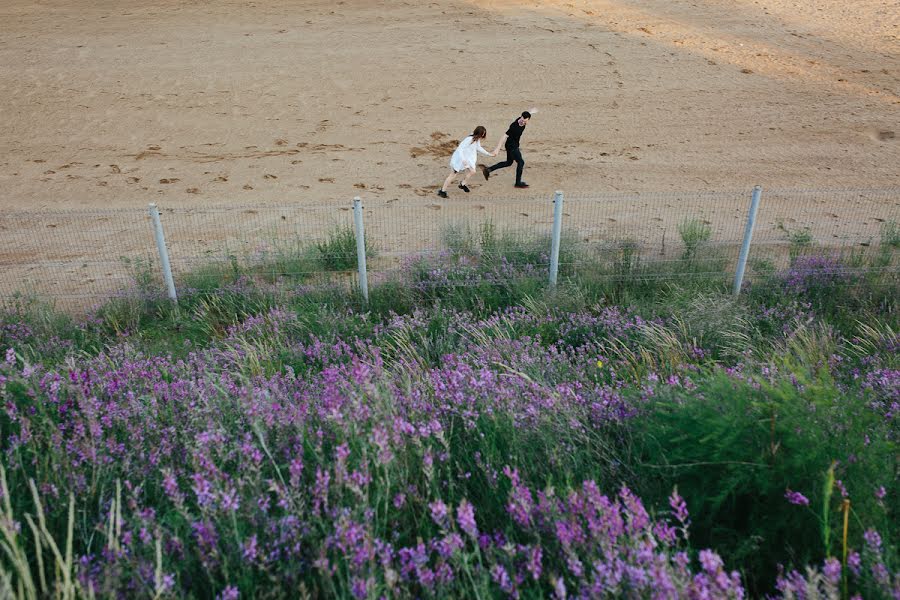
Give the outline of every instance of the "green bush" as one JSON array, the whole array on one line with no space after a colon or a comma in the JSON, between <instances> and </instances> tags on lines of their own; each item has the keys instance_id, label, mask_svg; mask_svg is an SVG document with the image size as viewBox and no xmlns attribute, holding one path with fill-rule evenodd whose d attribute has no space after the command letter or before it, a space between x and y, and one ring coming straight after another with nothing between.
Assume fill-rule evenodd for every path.
<instances>
[{"instance_id":1,"label":"green bush","mask_svg":"<svg viewBox=\"0 0 900 600\"><path fill-rule=\"evenodd\" d=\"M324 271L349 271L357 268L357 245L355 233L353 227L349 225L342 225L334 228L328 233L324 241L316 242L315 246L318 263ZM375 256L375 249L366 239L366 258L371 258Z\"/></svg>"},{"instance_id":2,"label":"green bush","mask_svg":"<svg viewBox=\"0 0 900 600\"><path fill-rule=\"evenodd\" d=\"M716 547L732 567L741 568L753 591L764 591L776 577L775 566L820 563L823 558L840 553L841 523L836 513L841 503L840 494L823 485L831 468L852 496L854 520L850 534L851 547L860 548L864 528L873 526L898 537L900 529L877 503L872 491L885 484L893 495L900 492L897 479L884 466L896 463L895 446L890 441L889 423L868 407L865 395L857 390L841 391L824 369L818 369L789 355L776 359L766 376L743 381L723 374L713 374L692 393L670 387L654 398L646 417L635 421L637 445L634 468L639 474L638 490L663 505L670 488L676 484L693 515L692 544L697 548ZM788 505L787 490L799 491L810 499L809 508Z\"/></svg>"},{"instance_id":3,"label":"green bush","mask_svg":"<svg viewBox=\"0 0 900 600\"><path fill-rule=\"evenodd\" d=\"M700 248L711 238L712 232L711 226L707 223L699 219L694 218L692 219L686 219L680 223L677 228L684 246L682 258L686 261L690 261L695 258Z\"/></svg>"}]
</instances>

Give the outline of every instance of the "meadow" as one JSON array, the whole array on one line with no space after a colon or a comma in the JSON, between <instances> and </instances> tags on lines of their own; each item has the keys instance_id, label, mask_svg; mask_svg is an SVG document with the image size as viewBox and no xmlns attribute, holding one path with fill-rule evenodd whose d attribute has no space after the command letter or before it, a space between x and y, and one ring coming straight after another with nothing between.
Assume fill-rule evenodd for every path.
<instances>
[{"instance_id":1,"label":"meadow","mask_svg":"<svg viewBox=\"0 0 900 600\"><path fill-rule=\"evenodd\" d=\"M70 317L24 297L0 316L0 484L0 596L19 598L280 598L284 597L451 598L900 598L900 420L898 235L889 223L867 253L836 253L796 241L785 264L757 263L740 297L731 296L723 259L694 226L684 225L684 260L657 265L627 244L603 255L575 260L576 244L563 243L559 288L547 289L545 241L516 239L489 227L445 232L445 252L408 260L400 271L373 284L367 304L340 282L278 281L267 275L285 270L266 261L319 261L322 268L353 269L352 239L336 235L298 255L208 266L185 279L177 306L148 292L148 270L135 269L135 293L110 299L85 317Z\"/></svg>"}]
</instances>

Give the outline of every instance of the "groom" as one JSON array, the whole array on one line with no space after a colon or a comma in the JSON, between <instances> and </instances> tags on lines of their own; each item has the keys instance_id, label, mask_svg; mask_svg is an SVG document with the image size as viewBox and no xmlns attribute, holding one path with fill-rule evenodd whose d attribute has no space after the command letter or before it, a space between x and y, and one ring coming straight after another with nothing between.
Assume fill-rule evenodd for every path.
<instances>
[{"instance_id":1,"label":"groom","mask_svg":"<svg viewBox=\"0 0 900 600\"><path fill-rule=\"evenodd\" d=\"M522 180L522 176L525 164L520 147L520 139L532 115L537 112L537 108L533 108L529 111L525 111L514 121L510 125L506 133L500 140L494 152L498 152L501 146L505 145L507 156L506 161L495 164L490 167L482 166L482 172L486 180L490 178L490 173L496 170L511 166L514 161L517 165L516 172L516 182L514 187L519 188L529 188L528 184Z\"/></svg>"}]
</instances>

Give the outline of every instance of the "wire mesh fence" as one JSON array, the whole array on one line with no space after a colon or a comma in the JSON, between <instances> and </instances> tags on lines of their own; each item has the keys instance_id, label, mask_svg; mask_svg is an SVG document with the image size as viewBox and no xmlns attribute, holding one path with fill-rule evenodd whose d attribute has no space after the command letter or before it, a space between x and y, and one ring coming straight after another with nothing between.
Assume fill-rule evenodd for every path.
<instances>
[{"instance_id":1,"label":"wire mesh fence","mask_svg":"<svg viewBox=\"0 0 900 600\"><path fill-rule=\"evenodd\" d=\"M629 276L649 279L703 277L729 281L733 278L748 217L750 190L710 193L564 194L559 262L560 279L591 273L595 277L620 277L624 265ZM469 265L487 256L493 259L490 270L481 269L478 280L516 276L548 280L554 205L552 197L477 198L457 193L452 198L372 200L362 202L369 283L429 272L420 282L436 287L473 284ZM217 288L223 279L250 277L272 286L288 288L338 282L351 288L359 285L352 202L339 206L279 206L159 207L172 271L179 293ZM0 302L8 303L25 296L48 300L65 310L82 311L119 294L166 294L151 220L146 209L110 210L0 213ZM812 190L764 190L755 227L746 278L783 266L803 253L839 252L860 255L897 247L900 236L900 189L844 191ZM898 269L894 261L855 262L858 269Z\"/></svg>"}]
</instances>

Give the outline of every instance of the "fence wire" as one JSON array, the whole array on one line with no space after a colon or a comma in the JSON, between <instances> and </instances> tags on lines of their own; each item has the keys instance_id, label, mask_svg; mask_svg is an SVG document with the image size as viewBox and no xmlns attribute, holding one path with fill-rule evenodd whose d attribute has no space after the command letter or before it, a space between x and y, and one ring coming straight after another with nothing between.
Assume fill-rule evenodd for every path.
<instances>
[{"instance_id":1,"label":"fence wire","mask_svg":"<svg viewBox=\"0 0 900 600\"><path fill-rule=\"evenodd\" d=\"M651 279L706 276L726 280L733 277L750 207L750 190L730 192L671 192L628 194L565 193L559 266L561 280L589 271L598 274L598 265L628 262L630 275ZM276 286L299 286L329 282L357 286L352 202L337 206L277 206L159 207L174 279L180 291L215 287L238 272ZM63 310L82 311L118 294L164 293L152 223L146 208L122 210L0 212L0 303L10 303L22 296L51 301ZM547 279L554 202L552 197L525 196L476 198L454 188L450 199L432 198L381 200L365 199L363 205L370 284L407 274L413 264L457 265L491 251L503 259L495 275L503 278L507 263L515 266L518 275ZM780 267L799 254L826 249L864 253L883 245L885 235L897 237L900 218L900 189L843 191L815 190L763 190L746 277L752 279L757 271ZM467 277L434 276L428 285L467 285ZM897 269L892 263L879 268Z\"/></svg>"}]
</instances>

